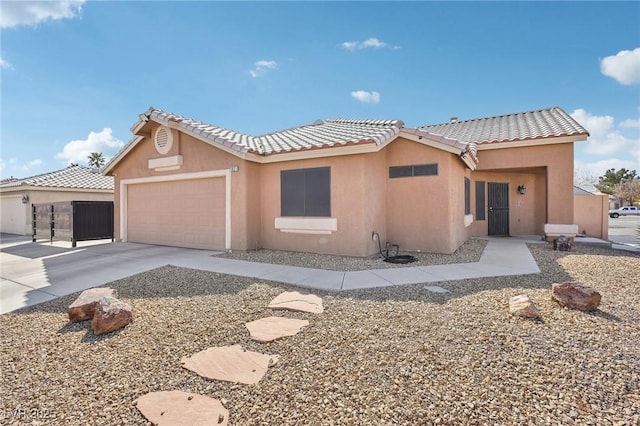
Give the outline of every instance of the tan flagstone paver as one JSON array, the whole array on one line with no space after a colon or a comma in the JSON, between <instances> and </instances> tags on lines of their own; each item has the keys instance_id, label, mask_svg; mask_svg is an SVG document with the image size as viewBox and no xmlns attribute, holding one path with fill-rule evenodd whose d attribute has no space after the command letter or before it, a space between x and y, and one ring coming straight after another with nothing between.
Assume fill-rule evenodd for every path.
<instances>
[{"instance_id":1,"label":"tan flagstone paver","mask_svg":"<svg viewBox=\"0 0 640 426\"><path fill-rule=\"evenodd\" d=\"M309 325L309 321L305 320L295 319L283 317L277 317L273 316L253 321L245 324L246 328L249 330L250 336L253 340L262 343L267 343L285 337L293 336L300 332L302 328Z\"/></svg>"},{"instance_id":2,"label":"tan flagstone paver","mask_svg":"<svg viewBox=\"0 0 640 426\"><path fill-rule=\"evenodd\" d=\"M179 391L162 391L149 393L138 398L135 402L138 409L152 424L160 426L176 426L209 425L224 426L228 425L229 413L219 400L197 394Z\"/></svg>"},{"instance_id":3,"label":"tan flagstone paver","mask_svg":"<svg viewBox=\"0 0 640 426\"><path fill-rule=\"evenodd\" d=\"M250 384L255 384L263 377L269 366L274 364L279 360L279 355L270 355L249 351L244 349L239 345L208 348L189 357L182 357L181 362L183 367L192 371L207 379L226 381L237 383Z\"/></svg>"},{"instance_id":4,"label":"tan flagstone paver","mask_svg":"<svg viewBox=\"0 0 640 426\"><path fill-rule=\"evenodd\" d=\"M291 292L286 292L282 293L272 300L268 306L268 308L276 310L277 309L281 309L304 312L317 313L322 313L324 310L321 297L311 294L304 295L296 291Z\"/></svg>"}]
</instances>

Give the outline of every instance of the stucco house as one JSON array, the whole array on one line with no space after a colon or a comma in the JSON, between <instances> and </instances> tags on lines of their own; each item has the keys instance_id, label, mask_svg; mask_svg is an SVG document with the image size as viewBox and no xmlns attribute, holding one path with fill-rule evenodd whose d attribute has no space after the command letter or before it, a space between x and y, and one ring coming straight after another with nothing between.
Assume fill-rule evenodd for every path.
<instances>
[{"instance_id":1,"label":"stucco house","mask_svg":"<svg viewBox=\"0 0 640 426\"><path fill-rule=\"evenodd\" d=\"M0 232L22 235L32 235L32 204L55 203L69 201L114 201L114 177L103 175L99 170L81 166L70 166L63 169L20 179L14 178L3 179L0 183Z\"/></svg>"},{"instance_id":2,"label":"stucco house","mask_svg":"<svg viewBox=\"0 0 640 426\"><path fill-rule=\"evenodd\" d=\"M255 137L150 107L131 128L134 137L105 167L103 173L115 177L115 231L117 240L197 248L233 250L273 249L365 257L379 252L374 235L399 246L404 251L451 253L472 236L543 234L544 224L573 224L573 143L587 139L589 133L562 109L555 108L462 121L454 119L447 123L410 128L399 120L319 120L310 124Z\"/></svg>"}]
</instances>

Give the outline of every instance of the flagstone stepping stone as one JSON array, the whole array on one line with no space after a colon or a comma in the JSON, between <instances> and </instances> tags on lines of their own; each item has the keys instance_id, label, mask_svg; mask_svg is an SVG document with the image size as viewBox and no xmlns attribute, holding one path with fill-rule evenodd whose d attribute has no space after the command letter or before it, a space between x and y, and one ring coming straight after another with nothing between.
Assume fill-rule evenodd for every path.
<instances>
[{"instance_id":1,"label":"flagstone stepping stone","mask_svg":"<svg viewBox=\"0 0 640 426\"><path fill-rule=\"evenodd\" d=\"M114 289L108 288L94 288L83 291L80 295L68 308L68 317L71 322L78 322L92 319L94 315L96 307L102 297L116 297L116 292Z\"/></svg>"},{"instance_id":2,"label":"flagstone stepping stone","mask_svg":"<svg viewBox=\"0 0 640 426\"><path fill-rule=\"evenodd\" d=\"M247 384L254 384L259 382L266 372L269 366L274 364L279 360L279 355L270 355L249 351L244 349L239 345L208 348L189 357L182 357L181 362L183 367L192 371L203 377L213 380L216 380Z\"/></svg>"},{"instance_id":3,"label":"flagstone stepping stone","mask_svg":"<svg viewBox=\"0 0 640 426\"><path fill-rule=\"evenodd\" d=\"M252 340L262 343L267 343L285 337L293 336L300 332L302 328L309 325L309 321L282 317L275 317L271 316L244 324L249 331Z\"/></svg>"},{"instance_id":4,"label":"flagstone stepping stone","mask_svg":"<svg viewBox=\"0 0 640 426\"><path fill-rule=\"evenodd\" d=\"M227 426L229 413L219 400L197 394L179 391L161 391L149 393L138 398L135 402L136 406L146 419L154 425L165 426L215 425L220 426Z\"/></svg>"},{"instance_id":5,"label":"flagstone stepping stone","mask_svg":"<svg viewBox=\"0 0 640 426\"><path fill-rule=\"evenodd\" d=\"M279 295L270 302L268 308L276 310L282 309L287 310L314 313L322 313L323 311L322 299L316 295L310 294L304 295L296 291L292 292L285 292Z\"/></svg>"}]
</instances>

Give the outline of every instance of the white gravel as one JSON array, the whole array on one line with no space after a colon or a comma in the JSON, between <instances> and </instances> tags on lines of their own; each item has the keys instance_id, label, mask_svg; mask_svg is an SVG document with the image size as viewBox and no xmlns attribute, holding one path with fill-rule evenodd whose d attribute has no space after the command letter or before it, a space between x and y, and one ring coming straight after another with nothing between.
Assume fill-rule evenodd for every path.
<instances>
[{"instance_id":1,"label":"white gravel","mask_svg":"<svg viewBox=\"0 0 640 426\"><path fill-rule=\"evenodd\" d=\"M417 285L336 293L313 292L322 296L325 310L322 314L274 312L264 307L282 291L300 289L275 283L168 266L112 283L120 298L134 307L134 322L121 331L94 337L89 322L68 324L66 310L77 294L0 316L0 424L107 425L148 425L132 403L138 397L152 391L180 390L222 399L234 425L417 425L421 424L518 425L524 424L637 425L640 419L640 255L579 245L570 253L555 252L547 245L537 244L529 246L543 273L533 275L441 282L451 293L434 294ZM280 355L280 359L256 386L210 381L180 367L180 358L208 347L240 344L251 350ZM563 309L550 299L551 282L577 280L603 293L600 309L593 314ZM310 325L295 336L264 345L251 341L243 323L273 315L309 320ZM524 292L530 296L542 314L542 321L525 320L508 315L508 298Z\"/></svg>"}]
</instances>

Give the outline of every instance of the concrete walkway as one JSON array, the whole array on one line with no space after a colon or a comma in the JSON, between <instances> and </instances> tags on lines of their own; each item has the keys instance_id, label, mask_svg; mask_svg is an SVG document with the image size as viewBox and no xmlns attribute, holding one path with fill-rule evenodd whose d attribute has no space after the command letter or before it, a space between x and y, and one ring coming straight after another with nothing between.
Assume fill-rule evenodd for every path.
<instances>
[{"instance_id":1,"label":"concrete walkway","mask_svg":"<svg viewBox=\"0 0 640 426\"><path fill-rule=\"evenodd\" d=\"M4 313L121 279L169 264L182 267L243 276L291 284L305 288L338 291L421 283L430 283L482 277L530 274L541 272L525 244L529 242L539 242L539 237L488 238L488 243L479 262L475 263L423 266L341 272L282 265L256 263L217 257L220 252L130 243L112 243L108 240L78 243L78 247L72 249L67 242L44 242L32 243L29 238L3 235L0 245L0 313Z\"/></svg>"}]
</instances>

